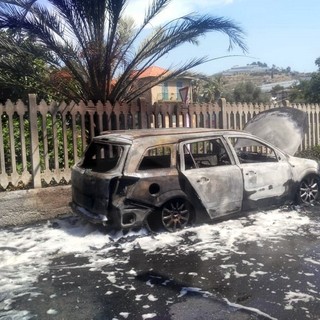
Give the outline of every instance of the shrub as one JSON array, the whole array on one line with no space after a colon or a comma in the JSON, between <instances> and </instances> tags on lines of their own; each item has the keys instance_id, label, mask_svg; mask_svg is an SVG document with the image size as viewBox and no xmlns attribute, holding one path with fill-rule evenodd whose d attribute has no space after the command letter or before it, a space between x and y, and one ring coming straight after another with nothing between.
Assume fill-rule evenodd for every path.
<instances>
[{"instance_id":1,"label":"shrub","mask_svg":"<svg viewBox=\"0 0 320 320\"><path fill-rule=\"evenodd\" d=\"M315 160L319 160L320 162L320 145L316 145L308 149L297 152L296 156L298 157L311 159Z\"/></svg>"}]
</instances>

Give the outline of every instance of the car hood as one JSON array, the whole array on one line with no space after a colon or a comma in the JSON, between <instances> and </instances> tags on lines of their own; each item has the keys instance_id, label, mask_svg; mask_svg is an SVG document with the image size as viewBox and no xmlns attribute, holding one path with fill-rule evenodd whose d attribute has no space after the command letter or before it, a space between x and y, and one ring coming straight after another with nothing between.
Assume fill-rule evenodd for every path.
<instances>
[{"instance_id":1,"label":"car hood","mask_svg":"<svg viewBox=\"0 0 320 320\"><path fill-rule=\"evenodd\" d=\"M276 108L264 111L258 114L246 123L244 130L269 142L280 149L293 156L297 151L308 128L307 114L300 110L287 107L282 107L280 108Z\"/></svg>"}]
</instances>

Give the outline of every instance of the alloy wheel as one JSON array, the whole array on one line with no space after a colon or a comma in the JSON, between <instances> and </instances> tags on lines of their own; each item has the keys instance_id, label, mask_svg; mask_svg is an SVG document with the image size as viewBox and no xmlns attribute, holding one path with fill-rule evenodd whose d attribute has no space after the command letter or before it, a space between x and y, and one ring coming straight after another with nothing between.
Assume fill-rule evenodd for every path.
<instances>
[{"instance_id":1,"label":"alloy wheel","mask_svg":"<svg viewBox=\"0 0 320 320\"><path fill-rule=\"evenodd\" d=\"M318 180L316 177L310 176L301 181L299 191L299 199L301 203L305 203L307 204L312 203L317 200L319 192L319 187Z\"/></svg>"},{"instance_id":2,"label":"alloy wheel","mask_svg":"<svg viewBox=\"0 0 320 320\"><path fill-rule=\"evenodd\" d=\"M162 224L167 231L174 232L182 229L188 225L191 216L190 207L187 201L183 199L173 199L165 204L163 207L161 217Z\"/></svg>"}]
</instances>

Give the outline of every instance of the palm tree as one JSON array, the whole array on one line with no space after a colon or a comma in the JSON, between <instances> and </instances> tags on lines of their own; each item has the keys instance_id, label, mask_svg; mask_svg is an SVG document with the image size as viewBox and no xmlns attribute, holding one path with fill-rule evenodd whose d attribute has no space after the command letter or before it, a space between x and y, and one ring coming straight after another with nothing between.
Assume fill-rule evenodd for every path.
<instances>
[{"instance_id":1,"label":"palm tree","mask_svg":"<svg viewBox=\"0 0 320 320\"><path fill-rule=\"evenodd\" d=\"M144 87L134 86L141 73L170 51L187 42L196 44L200 36L211 31L221 32L229 36L229 51L236 45L246 52L246 46L243 40L243 32L240 27L230 20L220 17L202 16L191 14L175 19L155 28L145 39L141 41L142 33L154 18L169 4L170 0L154 0L147 9L143 22L140 26L135 26L133 20L124 16L128 0L50 0L45 4L36 0L0 0L0 29L7 29L23 35L30 36L52 54L64 70L68 70L77 84L78 92L74 98L83 100L104 101L109 100L112 104L116 101L130 101L157 84L167 80L209 60L207 57L195 58L176 66L172 66L159 77ZM0 47L6 45L0 42ZM53 64L52 60L47 62Z\"/></svg>"},{"instance_id":2,"label":"palm tree","mask_svg":"<svg viewBox=\"0 0 320 320\"><path fill-rule=\"evenodd\" d=\"M192 77L197 79L193 81L192 86L193 92L192 96L193 96L195 102L202 103L211 103L221 98L224 89L227 82L225 80L222 74L212 75L213 76L208 76L201 74L193 74Z\"/></svg>"}]
</instances>

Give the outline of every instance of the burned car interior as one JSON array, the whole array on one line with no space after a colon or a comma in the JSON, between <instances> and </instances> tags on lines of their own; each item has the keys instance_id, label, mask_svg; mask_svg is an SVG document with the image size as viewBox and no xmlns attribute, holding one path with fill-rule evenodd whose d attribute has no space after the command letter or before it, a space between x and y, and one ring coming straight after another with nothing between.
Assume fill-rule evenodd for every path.
<instances>
[{"instance_id":1,"label":"burned car interior","mask_svg":"<svg viewBox=\"0 0 320 320\"><path fill-rule=\"evenodd\" d=\"M195 168L210 167L221 165L231 164L231 162L224 146L220 138L215 139L211 139L198 142L193 142L184 146L184 154L185 168L186 170Z\"/></svg>"}]
</instances>

